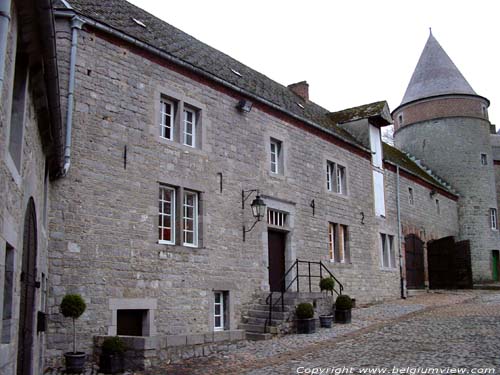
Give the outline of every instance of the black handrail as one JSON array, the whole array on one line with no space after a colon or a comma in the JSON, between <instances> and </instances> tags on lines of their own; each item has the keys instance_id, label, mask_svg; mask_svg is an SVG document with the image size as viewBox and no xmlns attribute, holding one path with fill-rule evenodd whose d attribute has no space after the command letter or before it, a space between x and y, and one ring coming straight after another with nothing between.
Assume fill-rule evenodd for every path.
<instances>
[{"instance_id":1,"label":"black handrail","mask_svg":"<svg viewBox=\"0 0 500 375\"><path fill-rule=\"evenodd\" d=\"M292 286L296 281L297 288L297 292L300 292L300 277L308 277L309 292L312 292L312 286L311 282L312 278L323 278L323 268L329 276L333 278L338 286L338 292L334 287L334 290L337 295L341 295L344 289L343 285L330 271L321 261L305 261L296 259L286 272L280 281L279 285L282 285L282 289L280 293L280 297L275 301L273 302L273 292L271 292L266 299L266 302L269 306L269 315L265 323L265 333L267 330L267 326L271 324L272 320L272 314L273 308L281 302L281 311L284 312L284 295ZM300 274L299 264L308 264L308 275L303 275ZM311 265L319 265L319 275L311 275ZM294 277L287 286L286 279L288 275L296 267L296 272Z\"/></svg>"}]
</instances>

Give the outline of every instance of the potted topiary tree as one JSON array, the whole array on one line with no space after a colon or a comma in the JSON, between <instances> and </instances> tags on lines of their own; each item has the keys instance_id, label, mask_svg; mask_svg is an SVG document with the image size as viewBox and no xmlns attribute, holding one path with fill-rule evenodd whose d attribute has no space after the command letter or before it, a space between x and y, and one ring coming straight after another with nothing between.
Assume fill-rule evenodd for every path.
<instances>
[{"instance_id":1,"label":"potted topiary tree","mask_svg":"<svg viewBox=\"0 0 500 375\"><path fill-rule=\"evenodd\" d=\"M76 347L76 329L75 320L82 315L86 308L85 302L81 296L77 294L68 294L63 299L60 305L60 310L64 317L70 317L73 321L73 352L64 353L66 365L66 373L81 373L84 371L86 355L84 352L77 352Z\"/></svg>"},{"instance_id":2,"label":"potted topiary tree","mask_svg":"<svg viewBox=\"0 0 500 375\"><path fill-rule=\"evenodd\" d=\"M324 291L329 292L333 295L334 288L335 284L333 277L326 277L328 278L323 278L321 279L319 284L321 291ZM331 328L333 319L333 315L330 313L331 314L324 315L320 315L319 318L320 322L320 326L323 328Z\"/></svg>"},{"instance_id":3,"label":"potted topiary tree","mask_svg":"<svg viewBox=\"0 0 500 375\"><path fill-rule=\"evenodd\" d=\"M300 303L296 308L296 315L297 333L302 333L306 334L315 332L314 308L313 308L312 304L308 303Z\"/></svg>"},{"instance_id":4,"label":"potted topiary tree","mask_svg":"<svg viewBox=\"0 0 500 375\"><path fill-rule=\"evenodd\" d=\"M351 322L351 314L352 302L351 298L347 295L339 295L336 300L335 305L335 323L341 323L345 324Z\"/></svg>"},{"instance_id":5,"label":"potted topiary tree","mask_svg":"<svg viewBox=\"0 0 500 375\"><path fill-rule=\"evenodd\" d=\"M124 368L124 358L123 353L125 352L126 348L125 344L121 338L117 336L109 337L104 340L102 345L102 349L100 357L100 367L99 372L107 374L114 374L118 373L123 372Z\"/></svg>"}]
</instances>

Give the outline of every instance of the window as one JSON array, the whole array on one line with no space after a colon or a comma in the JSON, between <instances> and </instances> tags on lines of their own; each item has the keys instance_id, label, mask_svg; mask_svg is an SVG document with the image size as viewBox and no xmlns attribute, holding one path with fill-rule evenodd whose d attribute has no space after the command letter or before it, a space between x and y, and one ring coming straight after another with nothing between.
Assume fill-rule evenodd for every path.
<instances>
[{"instance_id":1,"label":"window","mask_svg":"<svg viewBox=\"0 0 500 375\"><path fill-rule=\"evenodd\" d=\"M175 115L174 104L173 102L162 98L160 105L160 135L161 137L169 140L173 140L174 128L174 119Z\"/></svg>"},{"instance_id":2,"label":"window","mask_svg":"<svg viewBox=\"0 0 500 375\"><path fill-rule=\"evenodd\" d=\"M214 294L214 331L222 331L229 328L229 324L228 326L229 321L228 316L228 291L215 291Z\"/></svg>"},{"instance_id":3,"label":"window","mask_svg":"<svg viewBox=\"0 0 500 375\"><path fill-rule=\"evenodd\" d=\"M409 187L408 190L409 195L408 193L409 204L413 206L414 205L414 201L413 188Z\"/></svg>"},{"instance_id":4,"label":"window","mask_svg":"<svg viewBox=\"0 0 500 375\"><path fill-rule=\"evenodd\" d=\"M6 244L5 259L3 274L4 278L3 283L2 323L1 332L1 343L11 343L12 311L13 313L13 301L14 279L14 248L8 244Z\"/></svg>"},{"instance_id":5,"label":"window","mask_svg":"<svg viewBox=\"0 0 500 375\"><path fill-rule=\"evenodd\" d=\"M197 246L198 244L198 202L198 197L197 193L185 191L183 199L183 245L190 246Z\"/></svg>"},{"instance_id":6,"label":"window","mask_svg":"<svg viewBox=\"0 0 500 375\"><path fill-rule=\"evenodd\" d=\"M175 190L168 187L162 186L160 187L159 196L159 243L173 244L175 241Z\"/></svg>"},{"instance_id":7,"label":"window","mask_svg":"<svg viewBox=\"0 0 500 375\"><path fill-rule=\"evenodd\" d=\"M384 268L389 268L393 269L396 268L396 260L394 248L394 236L386 234L381 233L381 266Z\"/></svg>"},{"instance_id":8,"label":"window","mask_svg":"<svg viewBox=\"0 0 500 375\"><path fill-rule=\"evenodd\" d=\"M282 174L282 142L279 141L274 139L271 139L270 143L271 163L271 172L275 174Z\"/></svg>"},{"instance_id":9,"label":"window","mask_svg":"<svg viewBox=\"0 0 500 375\"><path fill-rule=\"evenodd\" d=\"M339 164L327 160L327 190L341 194L347 194L346 172L346 168Z\"/></svg>"},{"instance_id":10,"label":"window","mask_svg":"<svg viewBox=\"0 0 500 375\"><path fill-rule=\"evenodd\" d=\"M18 51L16 55L14 81L12 101L10 123L9 145L8 149L17 170L21 171L21 164L23 137L24 125L26 106L28 67L28 58L23 54ZM21 41L18 40L18 47L21 47Z\"/></svg>"},{"instance_id":11,"label":"window","mask_svg":"<svg viewBox=\"0 0 500 375\"><path fill-rule=\"evenodd\" d=\"M436 210L437 214L440 215L440 204L439 199L437 199L435 200Z\"/></svg>"},{"instance_id":12,"label":"window","mask_svg":"<svg viewBox=\"0 0 500 375\"><path fill-rule=\"evenodd\" d=\"M398 116L398 124L401 126L403 122L403 116L404 115L400 114Z\"/></svg>"},{"instance_id":13,"label":"window","mask_svg":"<svg viewBox=\"0 0 500 375\"><path fill-rule=\"evenodd\" d=\"M494 230L498 230L498 226L497 209L495 208L490 208L490 217L491 229Z\"/></svg>"},{"instance_id":14,"label":"window","mask_svg":"<svg viewBox=\"0 0 500 375\"><path fill-rule=\"evenodd\" d=\"M194 110L188 109L184 109L184 134L183 138L184 145L191 147L195 147L196 143L196 114Z\"/></svg>"},{"instance_id":15,"label":"window","mask_svg":"<svg viewBox=\"0 0 500 375\"><path fill-rule=\"evenodd\" d=\"M333 223L329 223L328 231L329 243L329 256L330 262L343 263L347 263L350 261L348 245L348 235L347 226L341 224Z\"/></svg>"},{"instance_id":16,"label":"window","mask_svg":"<svg viewBox=\"0 0 500 375\"><path fill-rule=\"evenodd\" d=\"M487 162L487 154L483 153L481 153L481 165L485 165L489 164Z\"/></svg>"},{"instance_id":17,"label":"window","mask_svg":"<svg viewBox=\"0 0 500 375\"><path fill-rule=\"evenodd\" d=\"M159 218L158 222L159 234L159 244L180 244L184 246L197 247L199 240L199 195L197 192L166 186L160 186L159 193ZM176 200L177 192L182 200L178 202L181 208L177 211L176 204ZM176 227L176 222L181 224Z\"/></svg>"},{"instance_id":18,"label":"window","mask_svg":"<svg viewBox=\"0 0 500 375\"><path fill-rule=\"evenodd\" d=\"M284 227L286 224L286 217L287 217L286 213L279 211L271 209L267 209L267 221L269 225L272 225Z\"/></svg>"}]
</instances>

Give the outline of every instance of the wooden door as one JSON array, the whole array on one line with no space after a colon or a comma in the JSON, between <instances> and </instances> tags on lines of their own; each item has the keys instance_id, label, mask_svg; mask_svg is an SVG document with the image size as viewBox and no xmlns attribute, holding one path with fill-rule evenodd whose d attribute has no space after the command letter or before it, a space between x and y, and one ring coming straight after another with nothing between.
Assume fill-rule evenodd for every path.
<instances>
[{"instance_id":1,"label":"wooden door","mask_svg":"<svg viewBox=\"0 0 500 375\"><path fill-rule=\"evenodd\" d=\"M21 278L19 317L18 346L17 361L17 375L30 375L32 372L33 356L33 350L35 330L35 296L36 274L37 240L36 218L34 201L30 199L25 215L23 239L22 267Z\"/></svg>"},{"instance_id":2,"label":"wooden door","mask_svg":"<svg viewBox=\"0 0 500 375\"><path fill-rule=\"evenodd\" d=\"M412 234L405 237L405 251L406 273L407 288L416 289L423 288L425 287L424 278L424 265L423 242L415 235Z\"/></svg>"},{"instance_id":3,"label":"wooden door","mask_svg":"<svg viewBox=\"0 0 500 375\"><path fill-rule=\"evenodd\" d=\"M269 277L270 289L272 292L284 290L284 281L283 279L285 271L285 255L286 233L270 230L268 233L268 250L269 272Z\"/></svg>"},{"instance_id":4,"label":"wooden door","mask_svg":"<svg viewBox=\"0 0 500 375\"><path fill-rule=\"evenodd\" d=\"M427 248L428 260L429 282L429 289L449 289L456 288L456 281L455 248L455 243L454 238L450 236L428 242Z\"/></svg>"}]
</instances>

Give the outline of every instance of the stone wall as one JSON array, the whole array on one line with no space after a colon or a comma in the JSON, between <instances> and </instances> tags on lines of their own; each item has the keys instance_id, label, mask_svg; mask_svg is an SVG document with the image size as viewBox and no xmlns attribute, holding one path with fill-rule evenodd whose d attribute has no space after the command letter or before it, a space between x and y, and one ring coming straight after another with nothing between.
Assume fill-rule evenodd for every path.
<instances>
[{"instance_id":1,"label":"stone wall","mask_svg":"<svg viewBox=\"0 0 500 375\"><path fill-rule=\"evenodd\" d=\"M401 128L395 135L396 145L416 156L426 165L452 185L458 192L460 196L458 203L459 233L458 240L470 240L473 275L474 281L491 280L491 251L498 248L498 230L491 230L489 208L497 208L494 170L493 165L492 149L490 143L489 122L485 120L462 117L451 117L429 121L425 121ZM481 165L481 152L487 155L488 165Z\"/></svg>"},{"instance_id":2,"label":"stone wall","mask_svg":"<svg viewBox=\"0 0 500 375\"><path fill-rule=\"evenodd\" d=\"M17 358L19 310L20 300L20 277L22 264L24 219L29 200L33 198L36 214L37 237L36 280L44 283L48 274L47 257L47 230L44 224L44 182L45 158L39 133L31 86L29 84L25 104L25 112L22 141L22 152L20 168L16 168L9 151L9 137L11 126L11 112L14 75L14 68L19 22L15 6L13 6L8 38L4 85L1 89L0 112L0 298L0 321L4 322L0 328L2 340L0 344L0 373L10 375L15 373ZM43 362L45 334L34 332L33 369L36 374ZM6 278L6 251L13 248L13 264L12 285L4 285ZM35 301L36 310L46 310L42 303L43 286L36 290ZM10 306L11 318L3 315L3 303ZM12 299L9 303L5 289L11 289Z\"/></svg>"},{"instance_id":3,"label":"stone wall","mask_svg":"<svg viewBox=\"0 0 500 375\"><path fill-rule=\"evenodd\" d=\"M87 302L88 310L77 322L81 349L91 353L93 337L110 334L116 324L115 310L110 307L110 300L155 300L152 332L162 335L198 335L213 331L213 291L229 291L229 330L237 329L242 313L259 292L269 290L268 269L268 226L262 221L243 240L242 227L248 228L253 222L249 205L254 196L241 208L242 190L258 189L269 207L286 212L286 265L297 259L323 261L344 284L345 292L363 303L399 296L399 270L382 270L380 266L380 231L398 234L394 198L388 198L386 219L374 218L371 155L359 149L356 154L333 143L330 135L319 136L305 125L272 115L271 111L256 102L250 113L243 114L235 108L240 96L204 81L119 42L85 28L80 34L78 44L72 166L66 179L56 182L50 213L51 317L48 356L59 359L69 340L68 326L58 313L58 304L65 293L78 291ZM158 193L160 184L196 191L200 194L200 247L158 244ZM199 110L201 147L195 149L159 137L159 103L162 95L178 102L178 106L189 105ZM350 264L330 263L328 253L328 222L348 225ZM66 20L58 20L57 29L62 94L65 95L70 31ZM326 191L326 163L328 159L346 167L347 195ZM282 141L284 174L270 174L270 138ZM451 220L441 222L442 233L456 230ZM386 188L393 192L392 172L386 171Z\"/></svg>"}]
</instances>

